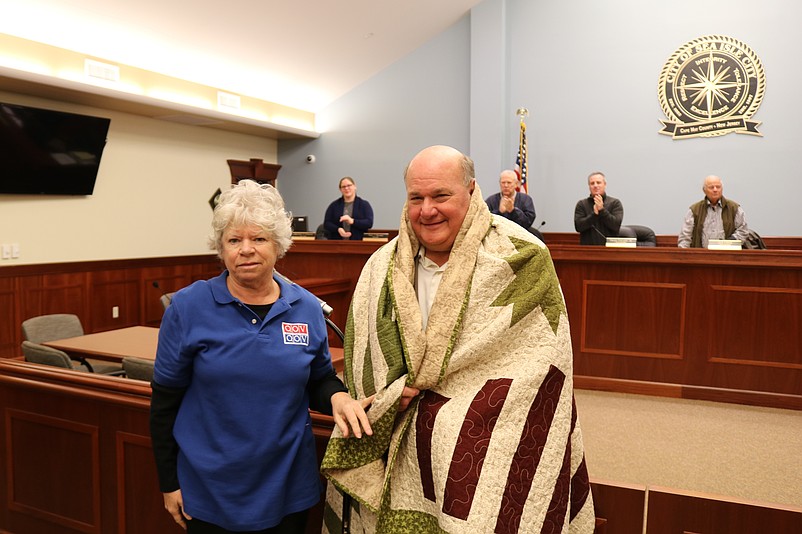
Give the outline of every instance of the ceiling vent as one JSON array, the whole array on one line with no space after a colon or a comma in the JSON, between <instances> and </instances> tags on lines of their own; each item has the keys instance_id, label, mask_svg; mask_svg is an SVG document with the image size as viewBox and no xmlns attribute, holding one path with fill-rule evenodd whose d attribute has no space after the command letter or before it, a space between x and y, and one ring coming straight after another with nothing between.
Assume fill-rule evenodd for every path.
<instances>
[{"instance_id":1,"label":"ceiling vent","mask_svg":"<svg viewBox=\"0 0 802 534\"><path fill-rule=\"evenodd\" d=\"M156 116L153 118L171 122L195 126L208 126L222 124L224 121L192 115L184 114L176 114L174 115L168 115Z\"/></svg>"},{"instance_id":2,"label":"ceiling vent","mask_svg":"<svg viewBox=\"0 0 802 534\"><path fill-rule=\"evenodd\" d=\"M239 95L232 94L221 91L218 91L217 95L218 97L218 108L226 110L239 110L241 105L240 99Z\"/></svg>"},{"instance_id":3,"label":"ceiling vent","mask_svg":"<svg viewBox=\"0 0 802 534\"><path fill-rule=\"evenodd\" d=\"M85 67L84 72L86 77L113 82L119 82L120 75L120 71L118 66L105 63L89 59L85 59Z\"/></svg>"}]
</instances>

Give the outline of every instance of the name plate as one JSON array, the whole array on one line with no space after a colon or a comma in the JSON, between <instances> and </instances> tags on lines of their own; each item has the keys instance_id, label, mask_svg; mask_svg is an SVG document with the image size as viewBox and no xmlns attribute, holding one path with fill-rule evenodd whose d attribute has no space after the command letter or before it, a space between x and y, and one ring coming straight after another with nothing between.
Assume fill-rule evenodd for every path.
<instances>
[{"instance_id":1,"label":"name plate","mask_svg":"<svg viewBox=\"0 0 802 534\"><path fill-rule=\"evenodd\" d=\"M728 239L712 239L708 241L708 250L742 250L742 241L735 239L726 240Z\"/></svg>"},{"instance_id":2,"label":"name plate","mask_svg":"<svg viewBox=\"0 0 802 534\"><path fill-rule=\"evenodd\" d=\"M607 247L628 248L632 248L636 247L636 238L630 237L607 237L605 246Z\"/></svg>"},{"instance_id":3,"label":"name plate","mask_svg":"<svg viewBox=\"0 0 802 534\"><path fill-rule=\"evenodd\" d=\"M376 242L387 242L389 239L389 233L384 233L366 232L363 236L363 241Z\"/></svg>"},{"instance_id":4,"label":"name plate","mask_svg":"<svg viewBox=\"0 0 802 534\"><path fill-rule=\"evenodd\" d=\"M292 233L292 239L297 241L298 240L315 240L315 232L301 231L296 231Z\"/></svg>"}]
</instances>

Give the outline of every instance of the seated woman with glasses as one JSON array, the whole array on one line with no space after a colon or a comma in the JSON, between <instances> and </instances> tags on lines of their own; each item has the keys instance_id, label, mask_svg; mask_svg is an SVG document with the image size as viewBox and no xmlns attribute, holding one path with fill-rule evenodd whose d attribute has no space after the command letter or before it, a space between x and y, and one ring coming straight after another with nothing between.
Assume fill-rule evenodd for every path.
<instances>
[{"instance_id":1,"label":"seated woman with glasses","mask_svg":"<svg viewBox=\"0 0 802 534\"><path fill-rule=\"evenodd\" d=\"M364 233L373 226L373 211L368 201L356 196L357 188L354 180L350 177L343 177L339 182L339 188L342 196L330 204L326 211L324 218L324 227L328 239L335 240L362 240Z\"/></svg>"}]
</instances>

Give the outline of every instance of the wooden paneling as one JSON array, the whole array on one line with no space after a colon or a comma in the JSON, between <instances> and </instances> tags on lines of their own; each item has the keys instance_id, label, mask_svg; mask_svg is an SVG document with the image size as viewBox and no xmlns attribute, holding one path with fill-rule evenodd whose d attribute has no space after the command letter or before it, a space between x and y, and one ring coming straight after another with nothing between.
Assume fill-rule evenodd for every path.
<instances>
[{"instance_id":1,"label":"wooden paneling","mask_svg":"<svg viewBox=\"0 0 802 534\"><path fill-rule=\"evenodd\" d=\"M562 245L549 246L563 291L571 325L577 386L619 391L633 389L631 382L642 382L657 392L654 384L668 385L671 394L802 409L802 290L802 252L765 250L719 251L649 248L624 249Z\"/></svg>"},{"instance_id":2,"label":"wooden paneling","mask_svg":"<svg viewBox=\"0 0 802 534\"><path fill-rule=\"evenodd\" d=\"M86 272L56 273L49 273L45 271L43 274L20 277L17 281L18 285L18 303L21 321L34 316L53 313L67 313L85 315L88 297Z\"/></svg>"},{"instance_id":3,"label":"wooden paneling","mask_svg":"<svg viewBox=\"0 0 802 534\"><path fill-rule=\"evenodd\" d=\"M15 343L20 327L21 322L16 311L15 279L11 278L0 278L0 316L4 317L4 320L0 321L0 354L16 354L20 353L19 344Z\"/></svg>"},{"instance_id":4,"label":"wooden paneling","mask_svg":"<svg viewBox=\"0 0 802 534\"><path fill-rule=\"evenodd\" d=\"M196 280L211 278L221 272L221 264L215 255L191 256L16 266L0 268L0 313L7 312L0 324L0 358L19 358L22 338L20 324L27 318L50 313L72 313L80 318L86 334L137 325L159 326L163 312L159 299L163 293L180 289ZM119 317L112 316L115 306Z\"/></svg>"},{"instance_id":5,"label":"wooden paneling","mask_svg":"<svg viewBox=\"0 0 802 534\"><path fill-rule=\"evenodd\" d=\"M163 509L164 503L162 495L158 490L158 482L149 435L143 435L126 432L116 432L116 437L117 506L118 513L117 524L119 534L130 534L154 532L180 532L171 516Z\"/></svg>"},{"instance_id":6,"label":"wooden paneling","mask_svg":"<svg viewBox=\"0 0 802 534\"><path fill-rule=\"evenodd\" d=\"M802 369L802 327L802 289L787 288L713 285L710 289L712 293L711 304L711 327L722 335L711 337L709 361L713 362L775 367L796 370Z\"/></svg>"},{"instance_id":7,"label":"wooden paneling","mask_svg":"<svg viewBox=\"0 0 802 534\"><path fill-rule=\"evenodd\" d=\"M89 290L92 296L90 300L89 313L90 321L84 328L92 332L97 332L139 325L139 310L140 306L139 295L140 273L135 269L119 269L97 272L92 272L89 276ZM113 311L116 307L118 317L114 317Z\"/></svg>"},{"instance_id":8,"label":"wooden paneling","mask_svg":"<svg viewBox=\"0 0 802 534\"><path fill-rule=\"evenodd\" d=\"M279 271L290 279L313 278L324 276L328 278L343 279L349 279L355 285L361 271L371 254L385 243L378 242L314 240L295 242L285 257L278 260L276 267Z\"/></svg>"},{"instance_id":9,"label":"wooden paneling","mask_svg":"<svg viewBox=\"0 0 802 534\"><path fill-rule=\"evenodd\" d=\"M150 388L146 382L75 372L0 359L0 405L3 413L0 436L0 532L25 533L179 534L183 532L163 508L149 439ZM591 485L597 519L597 534L640 534L644 527L644 511L647 507L646 534L680 534L687 532L710 534L797 532L802 520L802 510L765 503L747 503L721 497L591 479ZM334 424L331 417L312 412L312 426L319 458L323 453ZM307 534L321 532L323 502L311 510Z\"/></svg>"},{"instance_id":10,"label":"wooden paneling","mask_svg":"<svg viewBox=\"0 0 802 534\"><path fill-rule=\"evenodd\" d=\"M121 378L91 375L0 359L0 404L3 408L3 423L0 434L0 532L23 533L87 533L112 534L157 532L166 534L183 532L165 512L155 473L148 430L150 387L145 383Z\"/></svg>"},{"instance_id":11,"label":"wooden paneling","mask_svg":"<svg viewBox=\"0 0 802 534\"><path fill-rule=\"evenodd\" d=\"M600 280L584 280L583 290L581 351L586 353L609 354L676 359L683 358L683 334L685 327L685 285L679 284L641 283ZM608 310L603 318L589 314L590 310Z\"/></svg>"},{"instance_id":12,"label":"wooden paneling","mask_svg":"<svg viewBox=\"0 0 802 534\"><path fill-rule=\"evenodd\" d=\"M164 294L174 292L189 285L193 281L185 269L174 266L170 267L147 268L142 270L142 281L140 292L142 314L140 318L140 323L147 326L159 326L163 312L163 307L159 299Z\"/></svg>"},{"instance_id":13,"label":"wooden paneling","mask_svg":"<svg viewBox=\"0 0 802 534\"><path fill-rule=\"evenodd\" d=\"M643 530L646 499L646 486L618 483L591 479L591 489L597 523L595 534L642 534Z\"/></svg>"},{"instance_id":14,"label":"wooden paneling","mask_svg":"<svg viewBox=\"0 0 802 534\"><path fill-rule=\"evenodd\" d=\"M155 267L149 267L141 269L140 274L142 282L140 286L141 309L140 324L148 326L159 326L163 312L163 308L159 300L162 294L174 292L198 280L205 280L217 276L223 269L221 262L215 257L206 257L202 262L189 265L174 265Z\"/></svg>"},{"instance_id":15,"label":"wooden paneling","mask_svg":"<svg viewBox=\"0 0 802 534\"><path fill-rule=\"evenodd\" d=\"M7 497L9 511L78 531L90 533L100 532L100 485L98 429L95 425L82 423L69 418L58 417L8 408L5 412L5 430L7 449L5 458ZM67 484L74 490L65 496L63 489Z\"/></svg>"},{"instance_id":16,"label":"wooden paneling","mask_svg":"<svg viewBox=\"0 0 802 534\"><path fill-rule=\"evenodd\" d=\"M768 503L760 503L728 500L721 497L689 492L679 492L665 488L649 488L646 534L712 534L793 533L802 532L802 510L795 508L774 506Z\"/></svg>"}]
</instances>

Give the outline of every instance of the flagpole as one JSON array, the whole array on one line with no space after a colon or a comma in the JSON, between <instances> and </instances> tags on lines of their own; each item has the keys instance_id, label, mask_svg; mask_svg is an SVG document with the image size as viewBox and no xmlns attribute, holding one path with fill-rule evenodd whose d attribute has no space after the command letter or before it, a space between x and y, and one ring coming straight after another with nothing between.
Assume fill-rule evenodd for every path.
<instances>
[{"instance_id":1,"label":"flagpole","mask_svg":"<svg viewBox=\"0 0 802 534\"><path fill-rule=\"evenodd\" d=\"M516 163L519 179L521 183L519 189L528 194L528 176L527 153L526 130L525 117L529 117L529 109L521 107L516 110L516 115L520 117L519 140L519 145Z\"/></svg>"}]
</instances>

